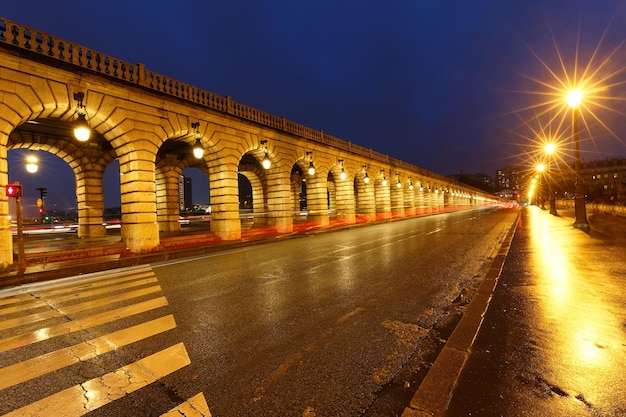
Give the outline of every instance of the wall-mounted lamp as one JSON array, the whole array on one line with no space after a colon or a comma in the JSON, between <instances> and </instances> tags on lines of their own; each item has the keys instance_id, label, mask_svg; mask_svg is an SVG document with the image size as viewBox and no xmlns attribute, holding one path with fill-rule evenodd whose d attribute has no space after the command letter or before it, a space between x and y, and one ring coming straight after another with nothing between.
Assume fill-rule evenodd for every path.
<instances>
[{"instance_id":1,"label":"wall-mounted lamp","mask_svg":"<svg viewBox=\"0 0 626 417\"><path fill-rule=\"evenodd\" d=\"M89 140L91 131L91 129L86 119L86 110L83 104L84 94L83 92L74 93L74 99L78 101L78 104L76 110L77 119L74 123L74 135L76 139L83 142Z\"/></svg>"},{"instance_id":2,"label":"wall-mounted lamp","mask_svg":"<svg viewBox=\"0 0 626 417\"><path fill-rule=\"evenodd\" d=\"M341 180L345 180L347 176L344 169L344 161L342 159L338 161L341 165L341 169L340 178Z\"/></svg>"},{"instance_id":3,"label":"wall-mounted lamp","mask_svg":"<svg viewBox=\"0 0 626 417\"><path fill-rule=\"evenodd\" d=\"M30 151L28 155L26 157L26 163L25 165L27 172L32 173L36 173L38 170L38 159L34 151Z\"/></svg>"},{"instance_id":4,"label":"wall-mounted lamp","mask_svg":"<svg viewBox=\"0 0 626 417\"><path fill-rule=\"evenodd\" d=\"M193 146L193 154L195 158L200 159L203 157L204 153L204 149L201 142L201 134L198 128L200 123L198 122L192 122L191 127L196 130L194 132L195 142Z\"/></svg>"},{"instance_id":5,"label":"wall-mounted lamp","mask_svg":"<svg viewBox=\"0 0 626 417\"><path fill-rule=\"evenodd\" d=\"M387 182L384 172L385 172L384 169L382 170L381 171L383 175L382 182L382 186L387 186Z\"/></svg>"},{"instance_id":6,"label":"wall-mounted lamp","mask_svg":"<svg viewBox=\"0 0 626 417\"><path fill-rule=\"evenodd\" d=\"M413 185L411 177L409 177L409 189L412 190L414 189L414 185Z\"/></svg>"},{"instance_id":7,"label":"wall-mounted lamp","mask_svg":"<svg viewBox=\"0 0 626 417\"><path fill-rule=\"evenodd\" d=\"M397 188L402 188L402 185L400 180L399 173L395 174L397 175L397 185L396 183Z\"/></svg>"},{"instance_id":8,"label":"wall-mounted lamp","mask_svg":"<svg viewBox=\"0 0 626 417\"><path fill-rule=\"evenodd\" d=\"M314 175L316 171L314 165L312 161L312 151L307 151L306 154L309 161L308 174L312 176L313 175Z\"/></svg>"},{"instance_id":9,"label":"wall-mounted lamp","mask_svg":"<svg viewBox=\"0 0 626 417\"><path fill-rule=\"evenodd\" d=\"M267 145L268 140L260 140L260 145L264 147L264 153L265 151L264 157L262 161L262 165L264 169L268 170L271 166L271 159L270 161Z\"/></svg>"},{"instance_id":10,"label":"wall-mounted lamp","mask_svg":"<svg viewBox=\"0 0 626 417\"><path fill-rule=\"evenodd\" d=\"M370 179L367 172L367 165L363 165L363 169L365 170L364 179L364 183L367 184L369 183Z\"/></svg>"}]
</instances>

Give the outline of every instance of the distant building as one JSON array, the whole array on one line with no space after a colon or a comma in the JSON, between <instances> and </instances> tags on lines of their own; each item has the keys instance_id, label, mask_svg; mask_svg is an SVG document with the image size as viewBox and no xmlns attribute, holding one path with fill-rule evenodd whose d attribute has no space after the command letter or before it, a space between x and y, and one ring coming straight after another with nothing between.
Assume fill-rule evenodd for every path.
<instances>
[{"instance_id":1,"label":"distant building","mask_svg":"<svg viewBox=\"0 0 626 417\"><path fill-rule=\"evenodd\" d=\"M193 210L192 189L192 180L191 178L180 175L179 178L178 195L179 193L179 211L188 211Z\"/></svg>"},{"instance_id":2,"label":"distant building","mask_svg":"<svg viewBox=\"0 0 626 417\"><path fill-rule=\"evenodd\" d=\"M583 182L583 188L587 201L604 204L626 204L626 159L620 156L601 160L582 162L580 172ZM541 192L544 198L549 198L548 190L551 190L557 199L567 199L575 197L576 177L574 163L564 163L552 167L542 178L542 184ZM503 197L513 195L521 189L527 186L530 171L519 166L512 166L497 171L497 188L501 191L497 193Z\"/></svg>"},{"instance_id":3,"label":"distant building","mask_svg":"<svg viewBox=\"0 0 626 417\"><path fill-rule=\"evenodd\" d=\"M492 192L494 191L494 178L483 173L468 174L464 173L450 175L450 178L463 183L485 191Z\"/></svg>"},{"instance_id":4,"label":"distant building","mask_svg":"<svg viewBox=\"0 0 626 417\"><path fill-rule=\"evenodd\" d=\"M581 176L583 180L583 186L587 197L587 201L605 204L626 204L626 160L622 156L614 158L609 158L602 160L590 161L581 163ZM575 189L575 174L573 170L568 170L569 175L570 193L573 193Z\"/></svg>"},{"instance_id":5,"label":"distant building","mask_svg":"<svg viewBox=\"0 0 626 417\"><path fill-rule=\"evenodd\" d=\"M527 170L519 166L513 166L501 169L496 172L496 190L519 190L522 185L521 183L523 180L524 174Z\"/></svg>"}]
</instances>

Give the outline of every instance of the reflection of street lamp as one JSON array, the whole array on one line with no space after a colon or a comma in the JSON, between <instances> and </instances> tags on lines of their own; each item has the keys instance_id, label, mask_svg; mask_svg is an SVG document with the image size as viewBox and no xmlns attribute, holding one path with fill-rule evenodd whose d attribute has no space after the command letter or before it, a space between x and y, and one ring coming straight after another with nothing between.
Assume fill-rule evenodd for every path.
<instances>
[{"instance_id":1,"label":"reflection of street lamp","mask_svg":"<svg viewBox=\"0 0 626 417\"><path fill-rule=\"evenodd\" d=\"M538 164L537 167L537 171L539 172L537 186L537 199L539 204L542 209L545 209L544 199L541 195L541 185L543 174L545 170L545 165L543 164Z\"/></svg>"},{"instance_id":2,"label":"reflection of street lamp","mask_svg":"<svg viewBox=\"0 0 626 417\"><path fill-rule=\"evenodd\" d=\"M578 111L583 95L581 90L573 89L567 94L566 99L567 103L572 109L572 127L575 146L575 172L576 176L575 191L575 220L573 227L584 230L588 230L590 226L587 220L586 213L585 199L581 173L581 164L578 125Z\"/></svg>"},{"instance_id":3,"label":"reflection of street lamp","mask_svg":"<svg viewBox=\"0 0 626 417\"><path fill-rule=\"evenodd\" d=\"M552 186L551 179L550 175L552 175L550 169L552 155L555 150L555 144L549 143L545 146L545 150L548 155L548 166L547 170L549 175L547 179L548 182L549 198L550 214L554 215L558 215L556 208L556 204L554 195L552 190Z\"/></svg>"}]
</instances>

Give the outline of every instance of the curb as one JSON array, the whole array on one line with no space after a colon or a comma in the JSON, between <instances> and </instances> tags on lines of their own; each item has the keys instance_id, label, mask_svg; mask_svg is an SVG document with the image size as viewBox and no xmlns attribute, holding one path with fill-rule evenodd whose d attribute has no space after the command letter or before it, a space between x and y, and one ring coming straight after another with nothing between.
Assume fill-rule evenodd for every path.
<instances>
[{"instance_id":1,"label":"curb","mask_svg":"<svg viewBox=\"0 0 626 417\"><path fill-rule=\"evenodd\" d=\"M462 370L469 355L474 341L478 333L484 317L486 313L513 239L521 213L520 211L499 248L494 249L495 254L491 265L458 324L415 393L409 405L403 412L401 417L442 417L445 413Z\"/></svg>"}]
</instances>

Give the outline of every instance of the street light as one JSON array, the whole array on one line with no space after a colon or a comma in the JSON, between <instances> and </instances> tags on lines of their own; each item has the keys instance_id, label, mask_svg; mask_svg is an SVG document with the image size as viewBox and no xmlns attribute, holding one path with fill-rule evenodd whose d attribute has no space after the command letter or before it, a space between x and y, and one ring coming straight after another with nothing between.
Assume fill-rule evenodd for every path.
<instances>
[{"instance_id":1,"label":"street light","mask_svg":"<svg viewBox=\"0 0 626 417\"><path fill-rule=\"evenodd\" d=\"M541 189L541 185L543 174L545 170L545 165L541 163L537 165L537 171L539 172L537 186L537 199L539 204L542 209L545 209L544 199L542 197L541 192L540 194Z\"/></svg>"},{"instance_id":2,"label":"street light","mask_svg":"<svg viewBox=\"0 0 626 417\"><path fill-rule=\"evenodd\" d=\"M341 158L339 161L341 165L340 179L343 180L345 180L347 177L347 175L344 168L344 162Z\"/></svg>"},{"instance_id":3,"label":"street light","mask_svg":"<svg viewBox=\"0 0 626 417\"><path fill-rule=\"evenodd\" d=\"M312 160L312 151L308 151L307 150L306 155L309 161L308 174L311 176L315 175L316 171Z\"/></svg>"},{"instance_id":4,"label":"street light","mask_svg":"<svg viewBox=\"0 0 626 417\"><path fill-rule=\"evenodd\" d=\"M86 115L87 115L85 107L83 104L84 94L83 92L78 92L74 94L74 99L78 101L76 112L77 118L74 124L74 134L76 139L82 142L88 141L90 137L91 129L86 119Z\"/></svg>"},{"instance_id":5,"label":"street light","mask_svg":"<svg viewBox=\"0 0 626 417\"><path fill-rule=\"evenodd\" d=\"M582 90L574 89L569 91L566 97L567 104L572 108L572 127L575 146L575 172L576 176L575 191L575 220L573 227L583 230L589 230L590 226L587 220L585 201L581 172L580 146L579 142L578 121L578 109L581 103L583 95Z\"/></svg>"},{"instance_id":6,"label":"street light","mask_svg":"<svg viewBox=\"0 0 626 417\"><path fill-rule=\"evenodd\" d=\"M370 180L368 174L367 169L367 165L363 165L363 167L364 171L365 171L363 180L365 184L368 184Z\"/></svg>"},{"instance_id":7,"label":"street light","mask_svg":"<svg viewBox=\"0 0 626 417\"><path fill-rule=\"evenodd\" d=\"M199 129L200 122L193 122L192 121L191 126L194 130L195 128L194 132L195 142L192 148L192 150L193 154L196 159L200 159L203 158L204 154L204 149L202 145L201 139L202 135L199 130L198 127Z\"/></svg>"},{"instance_id":8,"label":"street light","mask_svg":"<svg viewBox=\"0 0 626 417\"><path fill-rule=\"evenodd\" d=\"M550 210L550 214L554 215L558 215L556 207L556 203L554 195L552 189L552 182L550 177L548 177L549 202ZM545 150L548 155L548 166L547 170L549 175L551 175L551 161L552 155L555 150L555 144L549 143L545 146Z\"/></svg>"},{"instance_id":9,"label":"street light","mask_svg":"<svg viewBox=\"0 0 626 417\"><path fill-rule=\"evenodd\" d=\"M267 146L267 140L261 140L260 144L264 147L264 157L262 161L262 164L263 168L267 170L267 169L271 168L271 161L269 157L269 154Z\"/></svg>"},{"instance_id":10,"label":"street light","mask_svg":"<svg viewBox=\"0 0 626 417\"><path fill-rule=\"evenodd\" d=\"M38 159L34 151L30 151L28 155L26 157L26 163L25 165L27 172L32 173L36 173L38 170Z\"/></svg>"}]
</instances>

